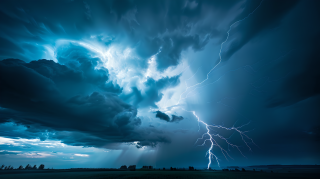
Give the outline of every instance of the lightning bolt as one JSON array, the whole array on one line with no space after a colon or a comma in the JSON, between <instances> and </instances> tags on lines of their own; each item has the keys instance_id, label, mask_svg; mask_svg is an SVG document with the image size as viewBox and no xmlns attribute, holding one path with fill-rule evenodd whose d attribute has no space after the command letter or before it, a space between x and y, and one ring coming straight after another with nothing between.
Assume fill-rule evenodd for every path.
<instances>
[{"instance_id":1,"label":"lightning bolt","mask_svg":"<svg viewBox=\"0 0 320 179\"><path fill-rule=\"evenodd\" d=\"M220 145L219 144L216 139L220 139L230 146L237 149L241 154L245 157L240 149L238 145L232 144L229 140L218 133L213 133L214 129L221 129L229 131L233 131L239 134L240 135L242 140L249 149L251 152L251 148L246 140L248 140L252 143L255 144L251 138L247 136L246 132L250 132L248 131L242 131L241 128L250 124L250 122L241 126L237 127L233 126L228 128L221 125L210 125L205 122L198 117L195 112L196 111L188 111L182 108L182 110L187 111L185 112L190 112L197 118L198 122L199 130L197 131L200 131L200 123L204 125L205 125L206 130L207 132L202 135L200 139L199 137L195 143L198 143L199 140L203 140L203 143L199 146L204 146L208 140L209 142L210 140L210 147L206 153L206 157L208 154L208 159L209 161L207 167L207 169L209 169L213 158L215 159L220 169L220 166L219 159L212 151L214 146L217 146L219 148L226 159L230 158L232 159L227 150L225 149ZM189 88L194 88L191 92L199 88L198 86L202 84L208 80L209 78L210 73L221 63L222 59L221 55L223 46L228 40L229 38L230 32L233 26L245 20L251 16L261 5L263 1L264 0L262 0L258 6L250 13L244 18L235 22L230 25L228 30L226 39L222 42L220 46L219 57L219 62L207 73L206 77L207 78L202 81L194 85L190 86L186 86L186 88L184 92L180 94L180 96L176 106L178 106L182 98L182 95L187 92ZM222 76L215 81L214 82L218 81ZM187 97L190 92L189 92L186 97Z\"/></svg>"},{"instance_id":2,"label":"lightning bolt","mask_svg":"<svg viewBox=\"0 0 320 179\"><path fill-rule=\"evenodd\" d=\"M206 153L206 157L208 154L208 160L209 160L208 164L207 169L209 169L212 162L213 157L216 161L220 169L220 166L219 159L212 151L214 146L216 146L220 149L227 161L229 159L227 158L233 159L229 154L227 150L222 147L217 141L216 138L218 138L222 140L227 144L228 144L228 148L230 146L237 149L241 154L241 155L245 157L241 150L240 151L240 146L234 144L229 141L229 140L218 133L214 133L210 132L216 129L224 129L224 130L237 132L241 137L242 140L249 149L251 152L251 148L246 140L246 139L251 141L250 142L256 145L252 139L245 133L250 132L248 131L243 131L240 129L250 124L250 122L238 127L233 126L228 128L221 125L210 125L205 122L198 117L195 112L196 111L188 111L182 108L182 110L187 111L185 112L190 112L197 118L198 122L199 125L200 123L205 125L207 132L202 135L201 137L196 140L195 144L197 144L199 140L203 140L203 142L200 146L204 146L208 140L209 142L210 140L210 147ZM210 137L206 139L205 138L206 136ZM199 126L199 128L198 132L200 129L200 125Z\"/></svg>"},{"instance_id":3,"label":"lightning bolt","mask_svg":"<svg viewBox=\"0 0 320 179\"><path fill-rule=\"evenodd\" d=\"M230 32L233 26L245 20L251 16L261 5L263 1L264 0L262 0L258 6L250 13L244 18L235 22L229 26L229 28L227 32L227 36L225 40L225 41L222 42L220 46L219 55L219 62L207 73L206 77L207 78L202 81L194 85L187 87L185 91L184 92L180 94L180 97L177 104L175 105L178 105L179 104L181 100L181 96L185 93L189 90L188 89L198 86L202 84L208 80L209 78L210 73L221 63L222 59L221 54L223 46L228 40L229 38Z\"/></svg>"},{"instance_id":4,"label":"lightning bolt","mask_svg":"<svg viewBox=\"0 0 320 179\"><path fill-rule=\"evenodd\" d=\"M207 86L213 84L217 82L223 77L228 74L232 72L234 72L238 70L244 69L248 71L247 69L248 67L253 68L249 65L247 65L231 70L228 71L222 75L217 79L211 82L201 86L198 86L194 88L187 93L186 93L185 97L181 98L181 95L180 98L177 104L175 105L178 105L179 104L181 100L187 99L189 96L190 98L189 94L191 94L196 91L196 90ZM197 73L196 71L195 75ZM188 78L187 80L189 80Z\"/></svg>"}]
</instances>

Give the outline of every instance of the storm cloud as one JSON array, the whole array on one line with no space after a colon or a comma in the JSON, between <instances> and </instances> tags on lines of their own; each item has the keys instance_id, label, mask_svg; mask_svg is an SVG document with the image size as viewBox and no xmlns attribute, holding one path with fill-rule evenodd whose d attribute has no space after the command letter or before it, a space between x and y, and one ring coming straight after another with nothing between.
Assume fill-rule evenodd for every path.
<instances>
[{"instance_id":1,"label":"storm cloud","mask_svg":"<svg viewBox=\"0 0 320 179\"><path fill-rule=\"evenodd\" d=\"M1 77L1 91L0 95L1 99L2 114L1 121L4 122L13 121L28 126L33 124L59 131L74 131L75 135L69 133L67 138L73 136L71 144L77 144L78 140L87 140L80 145L91 146L102 146L101 141L105 145L109 143L130 142L137 140L145 140L134 130L141 125L141 119L137 116L137 109L130 105L123 102L114 92L114 85L107 89L104 85L108 77L107 71L102 69L94 71L94 67L88 62L84 68L81 64L78 68L72 69L49 60L44 60L32 61L28 63L17 59L8 59L0 61ZM87 95L80 94L82 91L75 90L77 86L84 88L89 88L99 90ZM58 132L55 137L60 138L67 132ZM88 134L81 137L80 133L87 133ZM71 143L66 139L65 143ZM11 110L5 113L6 109Z\"/></svg>"},{"instance_id":2,"label":"storm cloud","mask_svg":"<svg viewBox=\"0 0 320 179\"><path fill-rule=\"evenodd\" d=\"M38 156L35 151L51 151L50 155L62 160L55 165L64 163L65 157L58 153L68 150L56 147L62 145L90 153L83 154L90 161L102 161L98 167L115 166L126 164L185 167L186 164L201 168L208 166L208 158L204 156L208 149L207 127L200 120L211 126L241 127L252 140L245 138L246 144L240 136L228 130L210 128L212 134L219 134L240 147L242 153L217 139L218 144L227 149L234 160L226 161L219 147L214 146L212 150L219 159L221 166L275 164L314 164L320 162L319 128L320 90L319 53L320 29L319 20L320 14L318 1L282 0L245 1L195 0L99 0L95 1L77 0L54 0L44 1L2 0L0 8L0 135L1 161L15 162L28 154ZM97 160L90 158L96 149L101 151ZM72 162L69 167L75 166L74 152L67 157ZM218 164L212 161L211 166L216 168ZM23 155L13 151L20 151L28 153ZM112 157L119 162L110 163ZM33 145L35 141L39 143L38 148ZM10 154L15 155L14 161ZM102 160L104 155L108 160Z\"/></svg>"},{"instance_id":3,"label":"storm cloud","mask_svg":"<svg viewBox=\"0 0 320 179\"><path fill-rule=\"evenodd\" d=\"M171 120L170 119L170 118L167 114L160 111L156 111L156 118L158 118L165 121L170 122L178 122L184 119L182 116L180 116L172 115Z\"/></svg>"}]
</instances>

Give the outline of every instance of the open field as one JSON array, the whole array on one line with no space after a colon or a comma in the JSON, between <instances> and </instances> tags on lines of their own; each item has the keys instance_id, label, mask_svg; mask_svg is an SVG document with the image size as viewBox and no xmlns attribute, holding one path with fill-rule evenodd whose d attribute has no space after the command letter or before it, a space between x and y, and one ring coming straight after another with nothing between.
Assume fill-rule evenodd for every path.
<instances>
[{"instance_id":1,"label":"open field","mask_svg":"<svg viewBox=\"0 0 320 179\"><path fill-rule=\"evenodd\" d=\"M198 178L205 179L209 178L222 179L262 179L273 178L284 179L295 178L316 179L320 178L320 172L306 173L280 173L258 172L233 172L211 171L70 171L54 170L49 171L41 172L22 172L8 173L0 172L0 179L19 179L17 178L25 179L52 179L56 178L81 179L88 178L109 179L113 178L128 179L184 179L193 179Z\"/></svg>"}]
</instances>

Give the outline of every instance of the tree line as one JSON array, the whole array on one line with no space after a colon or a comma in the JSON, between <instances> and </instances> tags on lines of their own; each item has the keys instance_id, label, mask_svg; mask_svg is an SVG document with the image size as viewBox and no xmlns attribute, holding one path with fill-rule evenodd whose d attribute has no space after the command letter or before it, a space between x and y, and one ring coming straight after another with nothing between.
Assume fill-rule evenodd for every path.
<instances>
[{"instance_id":1,"label":"tree line","mask_svg":"<svg viewBox=\"0 0 320 179\"><path fill-rule=\"evenodd\" d=\"M41 164L38 168L35 164L33 167L29 164L25 167L24 168L21 164L18 168L12 168L14 167L10 165L8 166L2 165L0 168L0 170L11 170L15 169L22 170L43 170L45 166L44 164Z\"/></svg>"}]
</instances>

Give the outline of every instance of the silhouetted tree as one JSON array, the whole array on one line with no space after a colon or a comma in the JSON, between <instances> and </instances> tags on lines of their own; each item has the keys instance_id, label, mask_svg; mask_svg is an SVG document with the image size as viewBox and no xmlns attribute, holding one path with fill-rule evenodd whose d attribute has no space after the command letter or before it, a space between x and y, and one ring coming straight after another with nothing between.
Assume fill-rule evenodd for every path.
<instances>
[{"instance_id":1,"label":"silhouetted tree","mask_svg":"<svg viewBox=\"0 0 320 179\"><path fill-rule=\"evenodd\" d=\"M244 173L246 171L243 167L242 170Z\"/></svg>"},{"instance_id":2,"label":"silhouetted tree","mask_svg":"<svg viewBox=\"0 0 320 179\"><path fill-rule=\"evenodd\" d=\"M8 168L8 166L5 166L4 170L7 170Z\"/></svg>"},{"instance_id":3,"label":"silhouetted tree","mask_svg":"<svg viewBox=\"0 0 320 179\"><path fill-rule=\"evenodd\" d=\"M127 170L127 166L126 165L122 165L120 168L120 169L125 170Z\"/></svg>"},{"instance_id":4,"label":"silhouetted tree","mask_svg":"<svg viewBox=\"0 0 320 179\"><path fill-rule=\"evenodd\" d=\"M24 168L27 170L32 169L32 166L30 164L26 164L28 165Z\"/></svg>"},{"instance_id":5,"label":"silhouetted tree","mask_svg":"<svg viewBox=\"0 0 320 179\"><path fill-rule=\"evenodd\" d=\"M24 169L22 165L20 165L18 169L20 170Z\"/></svg>"},{"instance_id":6,"label":"silhouetted tree","mask_svg":"<svg viewBox=\"0 0 320 179\"><path fill-rule=\"evenodd\" d=\"M1 171L5 166L6 165L2 165L0 168Z\"/></svg>"},{"instance_id":7,"label":"silhouetted tree","mask_svg":"<svg viewBox=\"0 0 320 179\"><path fill-rule=\"evenodd\" d=\"M43 170L45 166L44 164L41 164L38 169Z\"/></svg>"},{"instance_id":8,"label":"silhouetted tree","mask_svg":"<svg viewBox=\"0 0 320 179\"><path fill-rule=\"evenodd\" d=\"M165 168L162 169L165 170Z\"/></svg>"},{"instance_id":9,"label":"silhouetted tree","mask_svg":"<svg viewBox=\"0 0 320 179\"><path fill-rule=\"evenodd\" d=\"M130 165L128 168L128 170L133 171L137 170L136 169L136 165Z\"/></svg>"},{"instance_id":10,"label":"silhouetted tree","mask_svg":"<svg viewBox=\"0 0 320 179\"><path fill-rule=\"evenodd\" d=\"M32 169L37 169L37 166L35 164Z\"/></svg>"}]
</instances>

